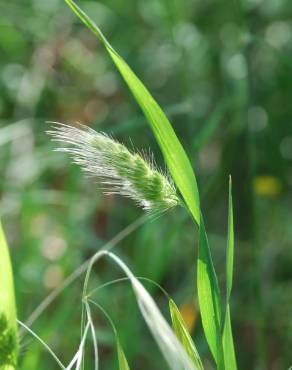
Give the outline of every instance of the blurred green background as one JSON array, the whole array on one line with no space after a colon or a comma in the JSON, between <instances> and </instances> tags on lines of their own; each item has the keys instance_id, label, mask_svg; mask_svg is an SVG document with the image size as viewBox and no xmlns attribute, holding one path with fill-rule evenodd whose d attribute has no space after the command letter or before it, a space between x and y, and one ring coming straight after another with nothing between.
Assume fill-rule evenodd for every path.
<instances>
[{"instance_id":1,"label":"blurred green background","mask_svg":"<svg viewBox=\"0 0 292 370\"><path fill-rule=\"evenodd\" d=\"M143 81L166 112L189 155L198 178L210 241L220 282L223 288L226 235L228 174L233 176L236 234L235 279L232 300L232 314L239 369L287 369L292 363L292 141L292 0L123 0L83 1L79 3L100 26L111 42ZM107 241L143 214L130 200L103 196L94 180L85 178L79 169L62 153L53 152L54 145L44 131L51 126L45 121L79 122L112 134L125 143L140 148L151 148L159 165L164 166L160 152L142 114L100 44L60 0L0 0L0 213L11 249L14 268L19 319L24 321L46 296ZM153 279L164 287L179 305L195 339L207 369L212 369L212 363L202 331L196 296L195 267L198 236L184 210L176 209L162 217L149 221L121 242L116 249L136 275ZM140 315L128 283L121 282L102 289L94 297L107 311L114 321L132 369L162 369L166 366ZM32 326L66 364L78 348L83 276L63 292ZM36 340L26 334L21 341L20 369L54 369L58 366ZM117 369L113 335L110 325L98 310L93 310L101 351L101 369ZM95 266L91 283L93 287L123 275L110 261L103 260ZM168 316L165 296L153 284L145 283L164 313ZM89 351L85 369L92 369L91 356Z\"/></svg>"}]
</instances>

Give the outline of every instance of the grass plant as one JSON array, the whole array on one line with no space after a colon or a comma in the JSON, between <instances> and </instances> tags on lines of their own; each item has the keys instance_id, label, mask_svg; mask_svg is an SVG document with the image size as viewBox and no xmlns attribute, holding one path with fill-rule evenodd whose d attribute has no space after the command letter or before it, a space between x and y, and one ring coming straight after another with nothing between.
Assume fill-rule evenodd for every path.
<instances>
[{"instance_id":1,"label":"grass plant","mask_svg":"<svg viewBox=\"0 0 292 370\"><path fill-rule=\"evenodd\" d=\"M199 228L199 243L197 263L197 285L200 308L204 332L218 370L229 369L236 369L235 353L232 334L229 303L232 285L233 257L233 217L231 191L231 181L229 193L229 213L226 267L227 278L226 297L226 309L223 309L220 291L204 224L203 216L200 207L199 194L196 179L189 160L170 123L162 110L142 83L126 63L112 47L95 23L71 0L65 1L92 32L99 38L115 64L142 110L151 128L162 151L168 169L176 186L184 201L184 205L191 215L194 222ZM70 153L75 161L83 166L86 171L103 179L103 183L112 188L111 192L117 192L135 199L144 208L164 211L172 206L179 204L178 195L170 182L137 154L131 154L125 147L106 136L87 129L73 128L63 125L58 125L51 133L56 140L69 143L72 147L60 149ZM156 325L152 326L152 322L147 315L155 312L154 317L160 316L153 306L147 306L140 296L139 305L145 320L157 339L165 324L163 320ZM157 340L160 348L166 359L170 359L169 364L173 369L188 368L186 363L176 363L175 359L180 358L178 346L176 355L169 358L169 351L164 350L163 340ZM189 342L190 338L186 334L180 337L187 352L192 348L193 360L193 365L203 367L194 343L190 348ZM183 328L181 320L177 320L177 314L171 302L172 320L176 318L175 325ZM113 255L110 255L131 278L128 268ZM135 283L133 287L136 294L141 287ZM171 337L172 332L168 331L167 337ZM83 324L83 333L87 325ZM87 285L88 275L85 284Z\"/></svg>"},{"instance_id":2,"label":"grass plant","mask_svg":"<svg viewBox=\"0 0 292 370\"><path fill-rule=\"evenodd\" d=\"M59 122L48 132L54 140L68 145L56 150L68 153L73 159L87 173L97 178L107 194L118 194L131 198L145 210L155 215L161 214L178 205L184 208L192 220L194 228L198 228L197 275L197 291L203 330L217 370L237 370L237 364L232 330L230 301L232 288L234 248L233 211L231 177L229 183L228 208L228 222L226 256L226 287L224 297L221 293L209 243L202 210L197 182L190 160L166 115L147 89L124 60L113 48L93 20L72 0L64 0L81 20L97 37L109 55L144 114L160 148L167 168L165 173L157 168L152 155L147 155L131 150L111 137L101 132L97 132L83 125L70 126ZM108 313L99 304L92 300L88 288L93 265L102 258L107 257L117 265L129 280L142 316L159 348L169 368L173 370L203 370L205 367L195 344L174 301L169 298L169 310L172 328L166 320L149 293L119 256L109 250L117 243L112 243L100 250L75 273L60 290L55 291L45 304L34 313L29 321L29 325L21 323L22 327L36 337L51 354L59 367L66 370L86 368L86 344L90 335L94 358L94 370L100 368L99 347L92 311L94 305L109 319L115 335L119 370L129 370L130 366L114 325ZM63 289L67 283L69 284L86 271L82 300L82 315L80 343L69 364L65 365L45 343L28 327ZM16 361L18 352L15 302L12 273L5 240L0 227L0 283L5 289L0 296L0 369L7 370L16 368ZM204 134L200 140L204 140Z\"/></svg>"}]
</instances>

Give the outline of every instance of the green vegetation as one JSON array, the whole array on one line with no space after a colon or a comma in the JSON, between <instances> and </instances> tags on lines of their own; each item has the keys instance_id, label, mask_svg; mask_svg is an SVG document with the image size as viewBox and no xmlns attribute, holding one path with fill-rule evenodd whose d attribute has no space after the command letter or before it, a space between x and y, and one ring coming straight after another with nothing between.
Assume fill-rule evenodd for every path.
<instances>
[{"instance_id":1,"label":"green vegetation","mask_svg":"<svg viewBox=\"0 0 292 370\"><path fill-rule=\"evenodd\" d=\"M11 263L8 248L0 221L0 284L1 288L0 303L0 368L5 370L15 369L17 361L18 348L17 337L17 325L13 278Z\"/></svg>"},{"instance_id":2,"label":"green vegetation","mask_svg":"<svg viewBox=\"0 0 292 370\"><path fill-rule=\"evenodd\" d=\"M247 1L225 3L190 1L111 2L80 1L81 10L72 0L65 1L93 33L93 37L61 1L29 1L0 4L1 92L0 108L3 118L0 123L0 211L12 256L19 323L20 350L17 349L14 289L6 243L3 236L0 261L1 367L14 367L18 351L18 369L51 368L153 369L236 368L281 369L291 366L291 237L289 218L291 211L291 161L292 113L289 103L292 78L289 62L291 33L289 1ZM49 130L61 142L69 143L62 151L69 152L74 161L98 180L86 179L64 154L51 152L60 145L52 143L44 133ZM129 98L111 63L111 58L145 116ZM115 193L130 197L151 214L143 216L137 207ZM71 123L70 126L45 124L49 120ZM147 127L148 123L161 150L161 155ZM227 187L229 172L232 176L234 211L231 190L231 178ZM110 45L92 19L98 24L110 40ZM76 120L95 129L73 124ZM106 197L99 189L105 187Z\"/></svg>"}]
</instances>

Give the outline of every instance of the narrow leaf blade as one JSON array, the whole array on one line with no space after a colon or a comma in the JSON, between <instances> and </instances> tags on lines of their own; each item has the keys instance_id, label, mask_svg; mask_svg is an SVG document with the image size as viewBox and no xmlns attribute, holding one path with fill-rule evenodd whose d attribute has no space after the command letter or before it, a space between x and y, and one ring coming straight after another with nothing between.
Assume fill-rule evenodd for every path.
<instances>
[{"instance_id":1,"label":"narrow leaf blade","mask_svg":"<svg viewBox=\"0 0 292 370\"><path fill-rule=\"evenodd\" d=\"M119 370L130 370L126 357L120 342L118 338L117 338L116 342L117 346L117 352L118 358Z\"/></svg>"},{"instance_id":2,"label":"narrow leaf blade","mask_svg":"<svg viewBox=\"0 0 292 370\"><path fill-rule=\"evenodd\" d=\"M236 356L235 354L234 343L233 339L231 321L230 312L230 308L229 303L226 308L225 320L224 324L223 337L223 346L224 356L225 370L237 370Z\"/></svg>"},{"instance_id":3,"label":"narrow leaf blade","mask_svg":"<svg viewBox=\"0 0 292 370\"><path fill-rule=\"evenodd\" d=\"M224 356L226 370L237 370L236 358L235 354L234 343L232 332L231 318L230 313L230 297L232 288L233 272L234 246L234 226L233 215L232 192L232 182L230 176L229 183L228 206L228 222L227 241L226 264L226 310L224 322L223 335L222 340Z\"/></svg>"},{"instance_id":4,"label":"narrow leaf blade","mask_svg":"<svg viewBox=\"0 0 292 370\"><path fill-rule=\"evenodd\" d=\"M116 66L132 93L144 114L153 132L160 147L172 177L195 221L199 224L200 220L200 210L198 189L196 179L190 162L169 121L162 110L146 88L123 59L112 47L106 39L96 24L71 0L64 0L84 23L99 39L103 44Z\"/></svg>"},{"instance_id":5,"label":"narrow leaf blade","mask_svg":"<svg viewBox=\"0 0 292 370\"><path fill-rule=\"evenodd\" d=\"M232 185L231 178L230 176L229 185L228 206L228 230L227 235L228 233L227 242L226 264L226 280L227 300L229 301L230 296L232 287L233 274L233 270L234 248L234 229L233 214L232 193Z\"/></svg>"},{"instance_id":6,"label":"narrow leaf blade","mask_svg":"<svg viewBox=\"0 0 292 370\"><path fill-rule=\"evenodd\" d=\"M197 264L197 276L198 294L200 310L203 327L209 347L219 369L222 365L222 360L223 356L222 352L220 322L221 324L221 309L220 294L217 279L212 260L203 218L201 217L199 237L199 250Z\"/></svg>"},{"instance_id":7,"label":"narrow leaf blade","mask_svg":"<svg viewBox=\"0 0 292 370\"><path fill-rule=\"evenodd\" d=\"M171 316L172 324L173 329L177 337L182 344L190 358L196 367L198 369L203 370L203 366L198 352L194 343L187 329L181 314L174 301L170 299L169 303L169 307Z\"/></svg>"}]
</instances>

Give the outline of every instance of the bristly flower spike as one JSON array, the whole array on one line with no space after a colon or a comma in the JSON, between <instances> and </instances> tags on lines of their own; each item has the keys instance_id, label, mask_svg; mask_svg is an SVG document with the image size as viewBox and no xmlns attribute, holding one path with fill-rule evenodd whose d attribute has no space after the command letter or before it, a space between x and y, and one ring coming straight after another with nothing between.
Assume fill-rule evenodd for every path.
<instances>
[{"instance_id":1,"label":"bristly flower spike","mask_svg":"<svg viewBox=\"0 0 292 370\"><path fill-rule=\"evenodd\" d=\"M74 162L80 165L85 172L98 178L105 189L105 194L120 194L128 197L132 199L145 210L155 214L164 212L169 209L177 205L182 204L171 178L155 167L153 157L149 160L143 155L130 151L125 146L104 133L97 132L90 128L80 124L76 127L71 126L59 123L55 123L53 129L46 132L56 141L68 144L67 147L56 149L70 154Z\"/></svg>"}]
</instances>

